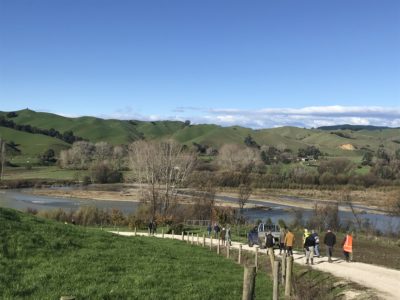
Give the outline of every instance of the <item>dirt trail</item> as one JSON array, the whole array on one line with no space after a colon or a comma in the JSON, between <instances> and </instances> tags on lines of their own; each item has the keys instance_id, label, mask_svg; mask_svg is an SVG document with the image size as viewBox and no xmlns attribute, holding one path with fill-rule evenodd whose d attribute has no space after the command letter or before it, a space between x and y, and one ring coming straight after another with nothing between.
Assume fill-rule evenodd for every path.
<instances>
[{"instance_id":1,"label":"dirt trail","mask_svg":"<svg viewBox=\"0 0 400 300\"><path fill-rule=\"evenodd\" d=\"M399 298L400 274L400 270L391 269L369 264L354 262L348 263L343 260L335 257L333 263L328 263L327 258L323 257L324 258L315 258L313 268L321 271L328 272L336 276L359 284L368 288L376 290L379 297L383 299L394 300ZM305 266L304 254L294 253L294 262ZM181 235L176 235L164 234L165 238L181 240ZM242 244L242 250L255 252L255 247L250 247L246 244ZM132 236L136 234L133 232L111 232L113 233L125 236ZM237 249L241 243L237 242L232 242L232 248ZM148 233L138 232L137 235L144 236L148 236ZM205 241L208 246L210 243L210 239L206 237ZM259 249L259 253L266 253L266 249ZM161 238L161 234L154 235ZM194 240L195 244L197 241L196 236ZM216 239L213 242L216 247ZM200 238L200 243L202 243L202 238ZM187 236L185 236L185 240L187 240Z\"/></svg>"}]
</instances>

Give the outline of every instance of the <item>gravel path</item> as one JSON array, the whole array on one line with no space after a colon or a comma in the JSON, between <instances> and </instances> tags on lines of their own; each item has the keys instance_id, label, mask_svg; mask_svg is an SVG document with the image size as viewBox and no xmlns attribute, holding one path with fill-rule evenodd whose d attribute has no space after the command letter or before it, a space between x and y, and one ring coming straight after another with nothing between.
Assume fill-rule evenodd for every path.
<instances>
[{"instance_id":1,"label":"gravel path","mask_svg":"<svg viewBox=\"0 0 400 300\"><path fill-rule=\"evenodd\" d=\"M332 263L328 263L326 256L321 258L315 258L313 268L321 271L328 272L336 276L359 284L377 291L377 295L381 298L391 300L400 299L400 294L399 290L400 286L400 270L391 269L374 265L356 262L347 263L343 260L338 258L334 258ZM305 266L304 254L294 253L294 262ZM181 235L176 235L164 234L165 238L181 240L182 239ZM255 247L250 247L246 244L242 244L242 250L255 252ZM111 232L113 233L125 236L132 236L136 234L133 232ZM241 243L237 242L232 242L231 248L238 249ZM148 236L148 233L138 232L137 235L144 236ZM205 241L208 246L210 243L210 239L206 237ZM266 253L266 249L259 249L259 253ZM157 234L154 236L161 238L162 234ZM196 237L194 237L194 243L198 242L197 241ZM214 238L213 243L216 247L216 241ZM202 243L202 237L199 237L200 243ZM187 236L185 236L185 241L187 240Z\"/></svg>"}]
</instances>

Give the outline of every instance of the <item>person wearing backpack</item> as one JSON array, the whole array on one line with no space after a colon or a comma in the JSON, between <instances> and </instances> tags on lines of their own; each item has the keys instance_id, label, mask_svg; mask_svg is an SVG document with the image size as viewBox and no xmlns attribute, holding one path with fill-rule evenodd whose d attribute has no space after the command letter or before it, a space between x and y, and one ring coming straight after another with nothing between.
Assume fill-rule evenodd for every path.
<instances>
[{"instance_id":1,"label":"person wearing backpack","mask_svg":"<svg viewBox=\"0 0 400 300\"><path fill-rule=\"evenodd\" d=\"M320 241L318 234L315 230L312 230L312 234L314 238L315 242L314 253L316 257L320 257L319 245Z\"/></svg>"},{"instance_id":2,"label":"person wearing backpack","mask_svg":"<svg viewBox=\"0 0 400 300\"><path fill-rule=\"evenodd\" d=\"M267 251L267 255L273 255L274 253L274 248L273 250L274 244L274 238L270 231L268 231L265 240L266 238L265 242Z\"/></svg>"},{"instance_id":3,"label":"person wearing backpack","mask_svg":"<svg viewBox=\"0 0 400 300\"><path fill-rule=\"evenodd\" d=\"M315 240L313 236L314 235L309 235L305 240L304 247L306 254L306 264L309 264L309 261L311 261L311 265L313 265L313 258L314 254Z\"/></svg>"}]
</instances>

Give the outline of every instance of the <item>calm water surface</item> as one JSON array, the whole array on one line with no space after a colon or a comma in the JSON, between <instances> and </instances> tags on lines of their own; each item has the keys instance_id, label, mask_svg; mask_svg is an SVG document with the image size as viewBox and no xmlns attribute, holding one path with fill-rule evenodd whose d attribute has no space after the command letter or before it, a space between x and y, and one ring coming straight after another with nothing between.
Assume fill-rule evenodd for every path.
<instances>
[{"instance_id":1,"label":"calm water surface","mask_svg":"<svg viewBox=\"0 0 400 300\"><path fill-rule=\"evenodd\" d=\"M29 208L39 210L37 211L57 209L60 208L66 210L76 210L80 207L85 206L94 206L100 209L109 209L116 208L127 214L134 212L140 203L132 201L113 201L70 198L61 198L44 196L40 196L29 194L29 190L0 190L0 207L6 207L16 209L21 211L25 211ZM289 206L253 200L248 202L254 204L259 204L270 207L272 210L252 209L244 209L244 215L250 220L256 220L258 219L265 220L269 218L275 223L281 218L289 225L295 218L295 210L301 210L304 220L308 220L312 214L312 211L308 209L294 208ZM369 213L365 213L360 215L364 220L368 220L370 224L383 231L393 231L400 230L400 217L396 217L379 214ZM354 218L350 212L340 211L339 214L341 222L354 221ZM235 202L234 198L222 197L216 200L220 200Z\"/></svg>"}]
</instances>

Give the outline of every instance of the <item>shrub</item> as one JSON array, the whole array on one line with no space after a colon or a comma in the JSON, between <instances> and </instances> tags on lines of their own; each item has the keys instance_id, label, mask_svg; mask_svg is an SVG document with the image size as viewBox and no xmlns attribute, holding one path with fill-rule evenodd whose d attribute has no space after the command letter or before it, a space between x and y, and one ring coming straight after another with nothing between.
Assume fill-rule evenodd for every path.
<instances>
[{"instance_id":1,"label":"shrub","mask_svg":"<svg viewBox=\"0 0 400 300\"><path fill-rule=\"evenodd\" d=\"M123 178L123 176L121 172L114 170L113 169L107 162L101 162L96 164L95 164L91 167L90 171L91 177L93 182L98 183L115 183L122 182Z\"/></svg>"},{"instance_id":2,"label":"shrub","mask_svg":"<svg viewBox=\"0 0 400 300\"><path fill-rule=\"evenodd\" d=\"M336 180L335 176L331 173L330 172L326 172L322 174L319 179L320 184L325 185L332 185L336 184Z\"/></svg>"}]
</instances>

